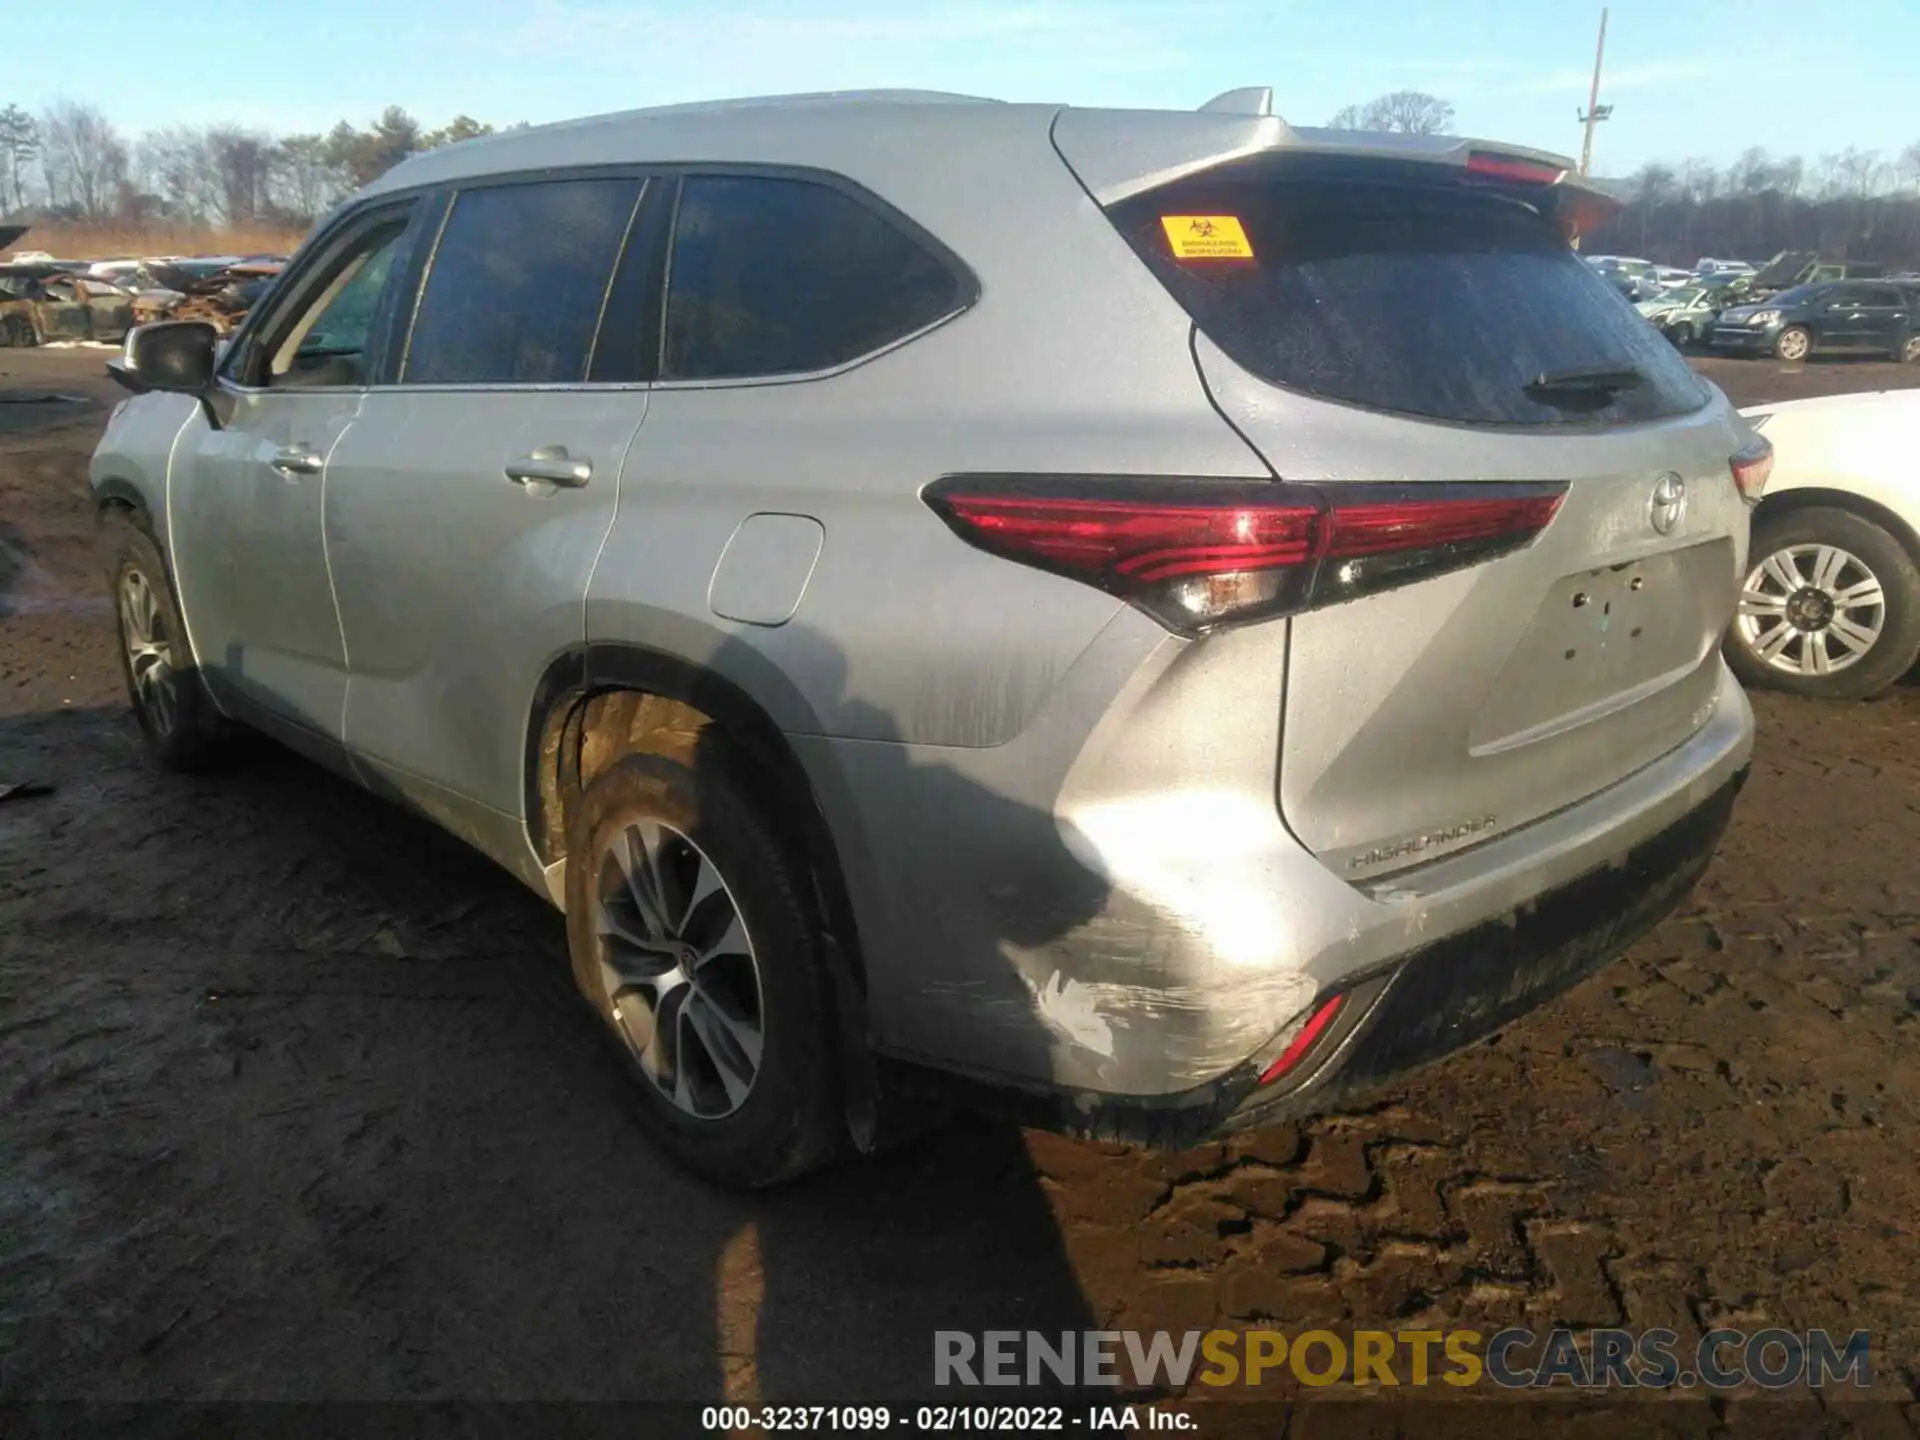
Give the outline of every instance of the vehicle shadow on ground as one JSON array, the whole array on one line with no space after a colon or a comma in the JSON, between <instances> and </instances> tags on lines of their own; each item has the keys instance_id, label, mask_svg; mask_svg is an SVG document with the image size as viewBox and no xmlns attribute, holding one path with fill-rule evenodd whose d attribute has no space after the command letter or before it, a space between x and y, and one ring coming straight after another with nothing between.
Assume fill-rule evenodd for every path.
<instances>
[{"instance_id":1,"label":"vehicle shadow on ground","mask_svg":"<svg viewBox=\"0 0 1920 1440\"><path fill-rule=\"evenodd\" d=\"M25 766L56 782L54 796L1 808L0 857L1 1069L0 1135L16 1183L0 1199L0 1398L438 1398L835 1402L930 1398L936 1329L1088 1330L1093 1323L1021 1131L1003 1124L958 1120L894 1152L848 1162L779 1192L745 1197L708 1188L670 1167L638 1133L632 1092L598 1020L572 991L561 915L444 832L262 741L229 773L184 779L154 769L126 712L109 706L0 719L0 776ZM1004 827L1053 823L949 774L936 793ZM114 1140L139 1114L135 1149Z\"/></svg>"}]
</instances>

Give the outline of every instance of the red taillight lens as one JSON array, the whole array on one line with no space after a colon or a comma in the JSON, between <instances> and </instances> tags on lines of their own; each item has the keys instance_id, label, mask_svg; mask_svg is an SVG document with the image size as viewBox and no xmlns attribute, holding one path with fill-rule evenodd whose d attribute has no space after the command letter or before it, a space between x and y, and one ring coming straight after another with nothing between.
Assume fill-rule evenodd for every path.
<instances>
[{"instance_id":1,"label":"red taillight lens","mask_svg":"<svg viewBox=\"0 0 1920 1440\"><path fill-rule=\"evenodd\" d=\"M1767 439L1760 437L1730 458L1730 466L1735 483L1743 497L1750 503L1757 503L1762 496L1772 471L1774 460L1773 448Z\"/></svg>"},{"instance_id":2,"label":"red taillight lens","mask_svg":"<svg viewBox=\"0 0 1920 1440\"><path fill-rule=\"evenodd\" d=\"M1326 1000L1313 1013L1302 1028L1279 1057L1261 1075L1258 1082L1262 1086L1275 1082L1298 1065L1336 1018L1346 998L1342 992Z\"/></svg>"},{"instance_id":3,"label":"red taillight lens","mask_svg":"<svg viewBox=\"0 0 1920 1440\"><path fill-rule=\"evenodd\" d=\"M1304 486L1288 483L1106 477L956 476L930 487L925 498L959 536L980 549L1098 586L1138 605L1175 630L1192 632L1314 608L1454 570L1525 546L1549 523L1564 494L1564 485L1465 484Z\"/></svg>"}]
</instances>

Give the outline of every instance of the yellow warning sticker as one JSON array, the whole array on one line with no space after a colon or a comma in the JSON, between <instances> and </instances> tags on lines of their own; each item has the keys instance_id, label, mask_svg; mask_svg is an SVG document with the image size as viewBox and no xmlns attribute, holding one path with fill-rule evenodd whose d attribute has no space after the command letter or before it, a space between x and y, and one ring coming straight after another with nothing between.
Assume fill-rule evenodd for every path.
<instances>
[{"instance_id":1,"label":"yellow warning sticker","mask_svg":"<svg viewBox=\"0 0 1920 1440\"><path fill-rule=\"evenodd\" d=\"M1232 216L1162 216L1162 222L1175 258L1183 260L1253 260L1254 252L1240 220Z\"/></svg>"}]
</instances>

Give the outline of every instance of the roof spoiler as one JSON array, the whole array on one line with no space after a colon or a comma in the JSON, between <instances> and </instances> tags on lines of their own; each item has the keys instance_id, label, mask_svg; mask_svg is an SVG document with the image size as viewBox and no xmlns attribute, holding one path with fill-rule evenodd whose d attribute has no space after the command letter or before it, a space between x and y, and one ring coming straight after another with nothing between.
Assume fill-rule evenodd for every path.
<instances>
[{"instance_id":1,"label":"roof spoiler","mask_svg":"<svg viewBox=\"0 0 1920 1440\"><path fill-rule=\"evenodd\" d=\"M1268 117L1273 115L1273 91L1271 87L1245 87L1222 93L1199 107L1200 113Z\"/></svg>"},{"instance_id":2,"label":"roof spoiler","mask_svg":"<svg viewBox=\"0 0 1920 1440\"><path fill-rule=\"evenodd\" d=\"M1453 135L1418 135L1291 126L1272 112L1270 89L1231 91L1193 113L1062 110L1054 123L1054 145L1098 203L1105 207L1187 176L1230 164L1257 164L1269 159L1280 162L1381 164L1408 173L1427 167L1458 173L1464 181L1501 187L1554 216L1570 235L1590 233L1620 208L1620 200L1598 183L1578 173L1576 161L1553 152Z\"/></svg>"}]
</instances>

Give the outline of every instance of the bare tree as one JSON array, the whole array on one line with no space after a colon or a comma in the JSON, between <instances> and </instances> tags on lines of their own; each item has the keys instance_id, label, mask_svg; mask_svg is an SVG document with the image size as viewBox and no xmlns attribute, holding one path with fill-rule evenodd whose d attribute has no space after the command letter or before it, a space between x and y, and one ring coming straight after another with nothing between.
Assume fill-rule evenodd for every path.
<instances>
[{"instance_id":1,"label":"bare tree","mask_svg":"<svg viewBox=\"0 0 1920 1440\"><path fill-rule=\"evenodd\" d=\"M220 199L208 150L207 136L202 131L183 126L149 132L143 136L136 150L136 171L141 187L157 197L164 212L175 218L199 222L211 218Z\"/></svg>"},{"instance_id":2,"label":"bare tree","mask_svg":"<svg viewBox=\"0 0 1920 1440\"><path fill-rule=\"evenodd\" d=\"M1761 147L1749 147L1728 170L1725 187L1730 191L1747 195L1757 194L1767 189L1773 177L1774 168L1765 149Z\"/></svg>"},{"instance_id":3,"label":"bare tree","mask_svg":"<svg viewBox=\"0 0 1920 1440\"><path fill-rule=\"evenodd\" d=\"M231 126L218 126L209 130L206 137L206 156L218 188L222 212L227 225L238 226L253 221L268 204L273 149L270 137Z\"/></svg>"},{"instance_id":4,"label":"bare tree","mask_svg":"<svg viewBox=\"0 0 1920 1440\"><path fill-rule=\"evenodd\" d=\"M1641 251L1650 248L1650 224L1655 211L1670 198L1676 187L1675 171L1669 166L1656 162L1648 162L1634 176L1630 185L1641 210Z\"/></svg>"},{"instance_id":5,"label":"bare tree","mask_svg":"<svg viewBox=\"0 0 1920 1440\"><path fill-rule=\"evenodd\" d=\"M1907 183L1920 190L1920 141L1915 141L1903 151L1897 163L1899 175ZM0 125L4 125L4 115L0 113Z\"/></svg>"},{"instance_id":6,"label":"bare tree","mask_svg":"<svg viewBox=\"0 0 1920 1440\"><path fill-rule=\"evenodd\" d=\"M1721 177L1719 171L1710 161L1695 157L1682 162L1677 173L1677 184L1684 197L1693 204L1700 204L1712 200L1719 191Z\"/></svg>"},{"instance_id":7,"label":"bare tree","mask_svg":"<svg viewBox=\"0 0 1920 1440\"><path fill-rule=\"evenodd\" d=\"M276 147L274 157L274 193L276 209L302 223L310 223L336 202L344 191L345 182L339 167L330 157L328 138L318 134L298 134L282 137Z\"/></svg>"},{"instance_id":8,"label":"bare tree","mask_svg":"<svg viewBox=\"0 0 1920 1440\"><path fill-rule=\"evenodd\" d=\"M10 196L12 209L21 210L27 205L25 184L28 167L39 151L38 130L33 118L17 105L10 104L0 111L0 208L5 208Z\"/></svg>"},{"instance_id":9,"label":"bare tree","mask_svg":"<svg viewBox=\"0 0 1920 1440\"><path fill-rule=\"evenodd\" d=\"M1328 121L1329 128L1417 134L1444 134L1450 131L1455 115L1454 108L1449 102L1423 92L1404 90L1380 96L1360 106L1348 105Z\"/></svg>"},{"instance_id":10,"label":"bare tree","mask_svg":"<svg viewBox=\"0 0 1920 1440\"><path fill-rule=\"evenodd\" d=\"M1403 90L1384 95L1370 102L1365 109L1363 129L1423 135L1449 133L1456 114L1451 103L1423 92Z\"/></svg>"},{"instance_id":11,"label":"bare tree","mask_svg":"<svg viewBox=\"0 0 1920 1440\"><path fill-rule=\"evenodd\" d=\"M38 122L50 192L56 190L66 204L92 220L110 214L120 188L129 178L129 149L103 113L92 105L61 99L48 107Z\"/></svg>"}]
</instances>

